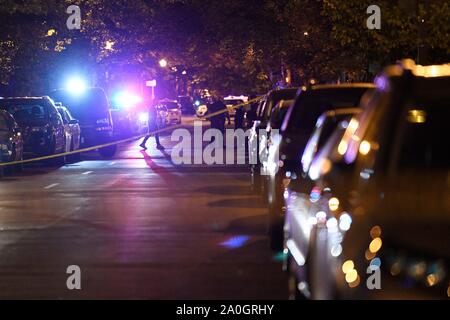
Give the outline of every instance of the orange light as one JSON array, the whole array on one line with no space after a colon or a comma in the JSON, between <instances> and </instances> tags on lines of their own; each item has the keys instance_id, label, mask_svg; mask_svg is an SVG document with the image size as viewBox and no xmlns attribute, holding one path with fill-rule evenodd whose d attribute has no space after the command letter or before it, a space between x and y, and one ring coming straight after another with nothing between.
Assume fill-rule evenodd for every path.
<instances>
[{"instance_id":1,"label":"orange light","mask_svg":"<svg viewBox=\"0 0 450 320\"><path fill-rule=\"evenodd\" d=\"M434 286L436 283L436 276L433 274L429 274L427 277L427 285L430 287Z\"/></svg>"},{"instance_id":2,"label":"orange light","mask_svg":"<svg viewBox=\"0 0 450 320\"><path fill-rule=\"evenodd\" d=\"M372 227L370 231L370 235L372 238L373 239L377 238L381 236L381 228L379 226L376 226Z\"/></svg>"},{"instance_id":3,"label":"orange light","mask_svg":"<svg viewBox=\"0 0 450 320\"><path fill-rule=\"evenodd\" d=\"M375 258L376 254L369 251L371 250L367 249L365 252L365 256L366 260L370 261L371 260L374 258Z\"/></svg>"},{"instance_id":4,"label":"orange light","mask_svg":"<svg viewBox=\"0 0 450 320\"><path fill-rule=\"evenodd\" d=\"M356 281L358 277L358 274L356 270L354 269L350 270L350 271L346 273L345 279L347 282L348 283L352 283Z\"/></svg>"},{"instance_id":5,"label":"orange light","mask_svg":"<svg viewBox=\"0 0 450 320\"><path fill-rule=\"evenodd\" d=\"M371 145L368 141L364 140L365 141L362 141L359 148L359 152L363 155L367 155L370 151L371 149Z\"/></svg>"},{"instance_id":6,"label":"orange light","mask_svg":"<svg viewBox=\"0 0 450 320\"><path fill-rule=\"evenodd\" d=\"M354 269L354 262L352 260L348 260L343 263L342 268L343 273L347 274L350 271Z\"/></svg>"},{"instance_id":7,"label":"orange light","mask_svg":"<svg viewBox=\"0 0 450 320\"><path fill-rule=\"evenodd\" d=\"M360 283L360 278L358 274L356 280L350 283L349 282L349 287L352 288L353 288L357 287Z\"/></svg>"},{"instance_id":8,"label":"orange light","mask_svg":"<svg viewBox=\"0 0 450 320\"><path fill-rule=\"evenodd\" d=\"M378 238L373 239L370 244L369 247L370 252L372 253L376 253L380 250L382 246L382 242L381 238L377 237Z\"/></svg>"},{"instance_id":9,"label":"orange light","mask_svg":"<svg viewBox=\"0 0 450 320\"><path fill-rule=\"evenodd\" d=\"M340 205L339 199L335 197L331 197L333 198L330 198L328 202L329 208L332 211L336 211L339 207L339 203Z\"/></svg>"},{"instance_id":10,"label":"orange light","mask_svg":"<svg viewBox=\"0 0 450 320\"><path fill-rule=\"evenodd\" d=\"M397 262L393 264L390 270L392 276L396 276L400 274L401 270L401 266L399 262Z\"/></svg>"},{"instance_id":11,"label":"orange light","mask_svg":"<svg viewBox=\"0 0 450 320\"><path fill-rule=\"evenodd\" d=\"M45 36L50 37L56 34L57 33L55 29L50 29L47 31L47 35Z\"/></svg>"},{"instance_id":12,"label":"orange light","mask_svg":"<svg viewBox=\"0 0 450 320\"><path fill-rule=\"evenodd\" d=\"M340 155L344 155L346 152L348 147L348 143L345 141L343 140L339 143L338 148L338 152Z\"/></svg>"}]
</instances>

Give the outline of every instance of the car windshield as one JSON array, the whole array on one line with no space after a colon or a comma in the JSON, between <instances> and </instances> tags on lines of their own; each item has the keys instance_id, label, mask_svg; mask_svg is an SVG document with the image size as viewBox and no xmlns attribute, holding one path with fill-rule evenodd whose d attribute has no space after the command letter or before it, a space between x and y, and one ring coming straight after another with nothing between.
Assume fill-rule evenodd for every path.
<instances>
[{"instance_id":1,"label":"car windshield","mask_svg":"<svg viewBox=\"0 0 450 320\"><path fill-rule=\"evenodd\" d=\"M352 107L357 107L363 94L367 91L367 88L359 87L351 87L347 88L318 89L307 91L300 95L296 101L286 129L288 131L300 131L308 133L312 132L317 119L324 112L334 109L338 109Z\"/></svg>"},{"instance_id":2,"label":"car windshield","mask_svg":"<svg viewBox=\"0 0 450 320\"><path fill-rule=\"evenodd\" d=\"M339 123L350 120L351 116L352 115L344 114L340 114L342 115L338 115L331 117L327 117L321 129L320 134L317 145L317 150L320 150L324 145L332 134L336 128Z\"/></svg>"},{"instance_id":3,"label":"car windshield","mask_svg":"<svg viewBox=\"0 0 450 320\"><path fill-rule=\"evenodd\" d=\"M289 89L275 91L271 93L270 93L266 101L262 107L263 116L269 118L271 114L273 107L277 105L281 100L291 100L295 99L297 93L297 89L293 88Z\"/></svg>"},{"instance_id":4,"label":"car windshield","mask_svg":"<svg viewBox=\"0 0 450 320\"><path fill-rule=\"evenodd\" d=\"M448 141L443 137L447 131L450 114L450 101L424 104L417 104L411 103L406 115L401 120L404 130L400 146L400 153L398 165L399 169L424 168L448 168L450 162Z\"/></svg>"},{"instance_id":5,"label":"car windshield","mask_svg":"<svg viewBox=\"0 0 450 320\"><path fill-rule=\"evenodd\" d=\"M24 125L39 123L42 123L46 121L48 117L47 114L47 109L43 103L37 102L24 102L18 101L16 102L10 102L2 104L2 108L9 112L15 119L19 124Z\"/></svg>"},{"instance_id":6,"label":"car windshield","mask_svg":"<svg viewBox=\"0 0 450 320\"><path fill-rule=\"evenodd\" d=\"M179 108L177 103L173 102L166 102L161 105L168 109L177 109Z\"/></svg>"}]
</instances>

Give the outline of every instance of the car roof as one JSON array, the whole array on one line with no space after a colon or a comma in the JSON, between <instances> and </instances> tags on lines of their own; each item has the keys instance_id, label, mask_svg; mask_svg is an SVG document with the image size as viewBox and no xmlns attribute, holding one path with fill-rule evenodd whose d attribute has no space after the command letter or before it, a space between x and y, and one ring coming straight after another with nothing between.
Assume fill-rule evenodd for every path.
<instances>
[{"instance_id":1,"label":"car roof","mask_svg":"<svg viewBox=\"0 0 450 320\"><path fill-rule=\"evenodd\" d=\"M27 97L5 97L0 100L1 101L16 101L31 100L29 101L36 100L47 100L51 98L47 96L34 96L30 97L26 96Z\"/></svg>"},{"instance_id":2,"label":"car roof","mask_svg":"<svg viewBox=\"0 0 450 320\"><path fill-rule=\"evenodd\" d=\"M406 93L412 99L422 101L450 99L450 90L446 90L450 87L450 64L424 66L415 64L412 60L407 59L400 62L396 65L386 67L382 73L376 77L375 82L377 89L382 92L391 90L392 86L397 86L398 89Z\"/></svg>"},{"instance_id":3,"label":"car roof","mask_svg":"<svg viewBox=\"0 0 450 320\"><path fill-rule=\"evenodd\" d=\"M338 116L336 115L355 114L360 112L363 110L360 108L351 107L347 108L342 108L325 111L323 114L324 115L327 117Z\"/></svg>"},{"instance_id":4,"label":"car roof","mask_svg":"<svg viewBox=\"0 0 450 320\"><path fill-rule=\"evenodd\" d=\"M315 90L332 89L336 89L357 88L364 88L368 89L375 88L375 85L372 83L357 82L359 83L349 83L329 84L319 84L311 86L310 90ZM301 88L304 89L304 87Z\"/></svg>"}]
</instances>

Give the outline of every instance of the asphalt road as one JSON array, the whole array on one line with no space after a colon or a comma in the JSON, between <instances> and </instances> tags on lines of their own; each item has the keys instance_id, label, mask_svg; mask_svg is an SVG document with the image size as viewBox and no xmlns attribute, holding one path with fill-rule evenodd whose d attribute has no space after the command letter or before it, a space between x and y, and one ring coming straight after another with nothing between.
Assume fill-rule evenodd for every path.
<instances>
[{"instance_id":1,"label":"asphalt road","mask_svg":"<svg viewBox=\"0 0 450 320\"><path fill-rule=\"evenodd\" d=\"M162 141L168 147L164 153L151 148L145 152L140 151L137 141L119 146L119 152L113 160L102 160L95 154L84 156L84 161L59 168L49 168L39 164L31 165L19 176L11 176L0 180L0 298L90 299L119 298L170 299L287 299L286 278L276 253L270 252L265 230L266 212L258 197L250 192L248 170L244 167L231 166L211 167L202 165L190 167L175 167L170 160L171 143L166 136ZM66 284L67 276L66 270L69 265L78 265L81 270L81 290L68 290Z\"/></svg>"}]
</instances>

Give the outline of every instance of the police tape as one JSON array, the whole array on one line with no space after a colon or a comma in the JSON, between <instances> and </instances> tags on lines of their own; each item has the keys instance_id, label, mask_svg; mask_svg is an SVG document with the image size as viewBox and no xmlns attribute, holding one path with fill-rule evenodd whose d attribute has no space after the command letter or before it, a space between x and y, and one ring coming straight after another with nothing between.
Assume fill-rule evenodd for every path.
<instances>
[{"instance_id":1,"label":"police tape","mask_svg":"<svg viewBox=\"0 0 450 320\"><path fill-rule=\"evenodd\" d=\"M29 163L43 161L57 158L70 156L73 155L97 150L128 142L136 141L148 135L152 136L157 134L183 127L183 124L172 125L172 126L159 129L143 134L107 143L84 148L72 151L61 153L26 159L14 161L6 162L0 162L0 167L12 166ZM259 96L259 97L252 99L240 104L234 105L231 109L237 109L244 106L255 103L263 98L265 96ZM207 119L229 111L230 110L227 108L211 113L201 118L207 120Z\"/></svg>"}]
</instances>

